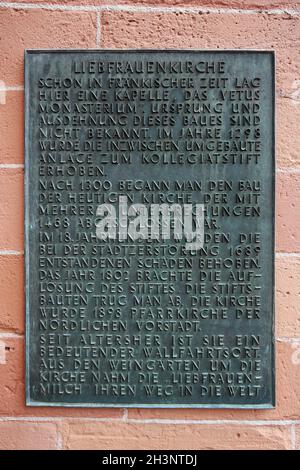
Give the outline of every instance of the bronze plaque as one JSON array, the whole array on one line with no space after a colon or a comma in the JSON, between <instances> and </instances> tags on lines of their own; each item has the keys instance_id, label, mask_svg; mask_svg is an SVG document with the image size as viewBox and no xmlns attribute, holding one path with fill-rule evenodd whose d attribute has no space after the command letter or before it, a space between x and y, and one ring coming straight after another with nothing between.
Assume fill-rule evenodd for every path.
<instances>
[{"instance_id":1,"label":"bronze plaque","mask_svg":"<svg viewBox=\"0 0 300 470\"><path fill-rule=\"evenodd\" d=\"M26 197L26 253L27 404L37 406L270 408L274 406L274 342L273 329L274 243L274 57L272 52L258 51L134 50L32 50L25 53Z\"/></svg>"}]
</instances>

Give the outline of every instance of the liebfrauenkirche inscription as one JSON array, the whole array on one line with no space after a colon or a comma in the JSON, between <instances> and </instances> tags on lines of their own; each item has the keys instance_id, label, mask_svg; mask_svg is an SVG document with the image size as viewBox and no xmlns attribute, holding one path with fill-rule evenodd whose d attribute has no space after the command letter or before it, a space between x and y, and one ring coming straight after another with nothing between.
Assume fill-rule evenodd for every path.
<instances>
[{"instance_id":1,"label":"liebfrauenkirche inscription","mask_svg":"<svg viewBox=\"0 0 300 470\"><path fill-rule=\"evenodd\" d=\"M274 407L273 286L274 218L274 57L270 51L225 51L79 50L75 51L27 51L25 60L26 202L27 403L31 405L177 407Z\"/></svg>"}]
</instances>

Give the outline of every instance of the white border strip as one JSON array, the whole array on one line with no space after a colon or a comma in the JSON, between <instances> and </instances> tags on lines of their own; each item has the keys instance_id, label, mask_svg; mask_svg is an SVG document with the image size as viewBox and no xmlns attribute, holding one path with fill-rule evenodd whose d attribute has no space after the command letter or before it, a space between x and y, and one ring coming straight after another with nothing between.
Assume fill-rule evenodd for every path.
<instances>
[{"instance_id":1,"label":"white border strip","mask_svg":"<svg viewBox=\"0 0 300 470\"><path fill-rule=\"evenodd\" d=\"M128 424L132 423L141 424L184 425L236 425L263 426L285 426L298 425L300 424L300 420L254 420L243 420L231 419L209 420L169 419L140 419L130 418L125 422ZM40 417L24 416L20 417L14 416L0 416L0 422L14 421L33 422L61 422L68 423L77 422L112 423L118 422L121 423L125 421L119 417L113 418L101 418L93 417L59 416Z\"/></svg>"},{"instance_id":2,"label":"white border strip","mask_svg":"<svg viewBox=\"0 0 300 470\"><path fill-rule=\"evenodd\" d=\"M24 169L24 164L6 164L2 163L4 164L0 164L0 169Z\"/></svg>"},{"instance_id":3,"label":"white border strip","mask_svg":"<svg viewBox=\"0 0 300 470\"><path fill-rule=\"evenodd\" d=\"M287 8L279 9L259 9L255 8L251 9L225 8L203 7L196 7L156 6L123 5L77 5L42 3L29 3L7 2L0 2L0 8L25 9L39 9L57 11L78 11L93 12L110 11L112 12L117 11L133 13L178 13L193 14L204 13L227 14L239 14L246 15L257 14L278 15L287 14L292 16L296 16L300 15L300 9Z\"/></svg>"},{"instance_id":4,"label":"white border strip","mask_svg":"<svg viewBox=\"0 0 300 470\"><path fill-rule=\"evenodd\" d=\"M101 42L101 13L99 12L97 12L96 19L96 46L99 47Z\"/></svg>"},{"instance_id":5,"label":"white border strip","mask_svg":"<svg viewBox=\"0 0 300 470\"><path fill-rule=\"evenodd\" d=\"M22 334L7 332L1 332L0 335L0 339L22 339L24 336Z\"/></svg>"},{"instance_id":6,"label":"white border strip","mask_svg":"<svg viewBox=\"0 0 300 470\"><path fill-rule=\"evenodd\" d=\"M21 86L0 86L0 92L3 91L7 92L10 91L24 91L24 86L20 85ZM2 6L0 2L0 7Z\"/></svg>"},{"instance_id":7,"label":"white border strip","mask_svg":"<svg viewBox=\"0 0 300 470\"><path fill-rule=\"evenodd\" d=\"M277 336L276 341L281 342L289 343L291 344L300 343L300 338L294 337L296 338L286 337L278 337Z\"/></svg>"},{"instance_id":8,"label":"white border strip","mask_svg":"<svg viewBox=\"0 0 300 470\"><path fill-rule=\"evenodd\" d=\"M278 259L282 258L293 257L299 258L300 257L300 253L298 252L276 252L275 254L275 258L280 258Z\"/></svg>"},{"instance_id":9,"label":"white border strip","mask_svg":"<svg viewBox=\"0 0 300 470\"><path fill-rule=\"evenodd\" d=\"M161 424L178 425L182 424L195 425L229 425L227 424L235 425L239 425L262 426L266 425L271 426L287 426L294 425L300 423L300 420L239 420L235 419L231 420L230 419L218 420L198 420L162 419L141 419L129 418L126 423L147 424Z\"/></svg>"}]
</instances>

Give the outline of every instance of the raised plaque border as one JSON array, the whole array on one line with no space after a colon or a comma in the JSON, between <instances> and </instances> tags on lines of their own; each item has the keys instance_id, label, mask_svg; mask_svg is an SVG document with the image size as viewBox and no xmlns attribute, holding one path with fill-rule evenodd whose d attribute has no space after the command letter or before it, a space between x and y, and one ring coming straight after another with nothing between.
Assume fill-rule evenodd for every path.
<instances>
[{"instance_id":1,"label":"raised plaque border","mask_svg":"<svg viewBox=\"0 0 300 470\"><path fill-rule=\"evenodd\" d=\"M271 49L192 49L153 49L149 48L143 49L96 49L24 49L24 132L25 136L24 143L25 164L24 181L24 263L25 285L25 388L26 397L25 402L26 406L39 407L89 408L139 408L193 409L274 409L276 405L276 378L275 373L276 369L275 326L275 301L274 297L275 273L275 218L276 196L275 190L276 160L275 156L276 140L276 99L275 88L276 76L275 71L276 58L275 51ZM270 118L272 125L272 147L270 151L272 158L272 193L271 197L273 201L272 208L272 227L271 231L272 241L272 256L271 260L272 266L272 292L271 319L272 323L270 344L272 364L272 380L271 389L272 399L270 403L260 404L194 404L189 405L183 404L139 403L135 404L101 403L77 403L55 402L42 402L31 400L30 393L29 376L30 364L29 360L30 328L29 317L30 313L29 298L30 287L29 242L29 214L30 206L29 181L30 170L29 151L29 88L28 65L28 56L32 54L39 54L98 53L114 53L118 54L129 53L148 53L168 52L173 53L218 53L245 54L249 53L264 54L269 54L272 59L272 104L273 114Z\"/></svg>"}]
</instances>

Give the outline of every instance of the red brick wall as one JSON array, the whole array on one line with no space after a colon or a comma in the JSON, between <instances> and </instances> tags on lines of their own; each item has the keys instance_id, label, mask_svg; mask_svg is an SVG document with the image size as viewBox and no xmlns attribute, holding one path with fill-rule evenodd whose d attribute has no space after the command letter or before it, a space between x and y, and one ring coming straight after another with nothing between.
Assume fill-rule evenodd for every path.
<instances>
[{"instance_id":1,"label":"red brick wall","mask_svg":"<svg viewBox=\"0 0 300 470\"><path fill-rule=\"evenodd\" d=\"M300 0L101 0L39 0L20 0L16 3L0 0L0 449L67 449L84 448L107 449L119 448L124 449L206 449L237 448L300 449L300 316L299 301L300 279L300 220L297 202L300 184ZM188 410L155 409L151 410L31 408L25 406L24 364L23 193L23 56L25 48L98 48L239 48L272 49L276 51L277 73L277 193L276 298L277 384L277 407L273 410Z\"/></svg>"}]
</instances>

